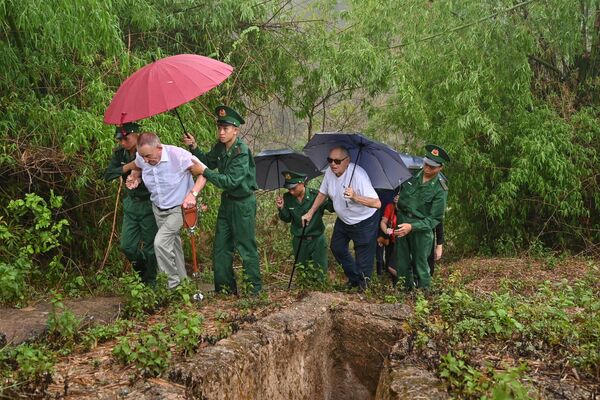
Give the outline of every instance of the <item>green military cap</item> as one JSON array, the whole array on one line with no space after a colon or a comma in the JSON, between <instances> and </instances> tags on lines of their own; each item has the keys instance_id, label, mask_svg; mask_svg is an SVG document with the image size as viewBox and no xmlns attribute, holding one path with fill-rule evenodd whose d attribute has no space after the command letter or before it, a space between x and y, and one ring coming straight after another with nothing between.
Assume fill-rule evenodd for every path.
<instances>
[{"instance_id":1,"label":"green military cap","mask_svg":"<svg viewBox=\"0 0 600 400\"><path fill-rule=\"evenodd\" d=\"M216 107L215 112L217 119L217 124L228 124L233 125L240 128L240 125L245 123L244 119L234 110L231 108L223 105L219 105L221 106Z\"/></svg>"},{"instance_id":2,"label":"green military cap","mask_svg":"<svg viewBox=\"0 0 600 400\"><path fill-rule=\"evenodd\" d=\"M439 167L445 163L450 161L450 158L446 151L441 147L433 144L429 144L425 146L426 152L424 159L425 164L429 165L433 167Z\"/></svg>"},{"instance_id":3,"label":"green military cap","mask_svg":"<svg viewBox=\"0 0 600 400\"><path fill-rule=\"evenodd\" d=\"M120 140L121 139L127 136L128 134L140 132L141 127L139 124L132 122L128 123L126 123L121 126L117 126L115 132L115 138Z\"/></svg>"},{"instance_id":4,"label":"green military cap","mask_svg":"<svg viewBox=\"0 0 600 400\"><path fill-rule=\"evenodd\" d=\"M308 177L304 174L299 173L292 171L283 171L282 174L283 175L285 179L284 186L286 189L292 189L299 183L305 183L307 178Z\"/></svg>"}]
</instances>

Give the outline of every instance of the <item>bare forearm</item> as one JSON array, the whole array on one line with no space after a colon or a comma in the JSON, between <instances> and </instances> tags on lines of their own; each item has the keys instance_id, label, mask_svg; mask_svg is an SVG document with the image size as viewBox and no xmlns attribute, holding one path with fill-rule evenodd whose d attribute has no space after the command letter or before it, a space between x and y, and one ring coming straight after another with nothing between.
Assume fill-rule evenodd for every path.
<instances>
[{"instance_id":1,"label":"bare forearm","mask_svg":"<svg viewBox=\"0 0 600 400\"><path fill-rule=\"evenodd\" d=\"M140 168L135 164L135 160L123 165L122 170L123 168L123 173L126 173L135 170L140 170Z\"/></svg>"},{"instance_id":2,"label":"bare forearm","mask_svg":"<svg viewBox=\"0 0 600 400\"><path fill-rule=\"evenodd\" d=\"M327 196L319 192L316 197L310 210L308 211L311 215L315 213L323 203L327 200Z\"/></svg>"},{"instance_id":3,"label":"bare forearm","mask_svg":"<svg viewBox=\"0 0 600 400\"><path fill-rule=\"evenodd\" d=\"M384 232L386 232L387 228L388 228L387 223L388 223L388 219L384 217L380 222L380 229Z\"/></svg>"},{"instance_id":4,"label":"bare forearm","mask_svg":"<svg viewBox=\"0 0 600 400\"><path fill-rule=\"evenodd\" d=\"M358 195L355 194L352 200L362 205L372 208L380 208L381 206L381 202L379 198L374 198L366 197Z\"/></svg>"},{"instance_id":5,"label":"bare forearm","mask_svg":"<svg viewBox=\"0 0 600 400\"><path fill-rule=\"evenodd\" d=\"M192 190L193 192L200 193L206 184L207 180L206 179L203 175L199 175L194 184Z\"/></svg>"}]
</instances>

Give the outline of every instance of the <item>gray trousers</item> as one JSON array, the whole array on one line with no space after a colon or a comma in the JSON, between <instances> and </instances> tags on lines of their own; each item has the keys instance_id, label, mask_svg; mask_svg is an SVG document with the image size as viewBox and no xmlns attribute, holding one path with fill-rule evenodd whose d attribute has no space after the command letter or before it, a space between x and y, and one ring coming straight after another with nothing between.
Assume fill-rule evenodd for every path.
<instances>
[{"instance_id":1,"label":"gray trousers","mask_svg":"<svg viewBox=\"0 0 600 400\"><path fill-rule=\"evenodd\" d=\"M187 277L184 260L184 256L180 231L183 225L183 220L181 208L177 207L163 211L159 210L153 203L153 211L158 229L154 241L154 246L159 272L165 273L168 277L168 286L171 290L180 284L181 280Z\"/></svg>"}]
</instances>

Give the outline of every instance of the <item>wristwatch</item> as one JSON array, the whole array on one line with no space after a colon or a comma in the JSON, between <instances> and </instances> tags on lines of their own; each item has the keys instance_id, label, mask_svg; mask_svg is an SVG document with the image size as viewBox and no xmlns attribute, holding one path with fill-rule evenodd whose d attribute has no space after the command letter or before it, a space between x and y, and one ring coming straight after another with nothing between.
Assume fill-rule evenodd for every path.
<instances>
[{"instance_id":1,"label":"wristwatch","mask_svg":"<svg viewBox=\"0 0 600 400\"><path fill-rule=\"evenodd\" d=\"M191 192L194 197L197 197L199 193L195 191L193 191Z\"/></svg>"}]
</instances>

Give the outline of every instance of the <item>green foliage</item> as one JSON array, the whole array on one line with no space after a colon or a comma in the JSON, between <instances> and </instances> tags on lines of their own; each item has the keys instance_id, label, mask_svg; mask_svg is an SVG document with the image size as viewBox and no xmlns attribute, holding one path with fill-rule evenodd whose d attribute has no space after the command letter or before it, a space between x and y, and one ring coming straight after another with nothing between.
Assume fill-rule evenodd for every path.
<instances>
[{"instance_id":1,"label":"green foliage","mask_svg":"<svg viewBox=\"0 0 600 400\"><path fill-rule=\"evenodd\" d=\"M26 396L30 397L38 395L44 392L45 387L51 382L51 375L53 371L56 357L54 353L48 349L42 346L29 344L23 344L16 347L5 347L0 350L0 378L2 378L2 385L0 385L0 396L8 398L14 398ZM2 386L6 383L10 383L10 385Z\"/></svg>"},{"instance_id":2,"label":"green foliage","mask_svg":"<svg viewBox=\"0 0 600 400\"><path fill-rule=\"evenodd\" d=\"M520 381L527 367L523 366L516 368L509 368L505 371L497 372L490 368L485 368L483 372L467 363L465 353L459 352L455 356L452 352L442 356L440 367L440 377L445 379L453 395L462 398L503 400L506 399L523 400L531 398L526 387Z\"/></svg>"},{"instance_id":3,"label":"green foliage","mask_svg":"<svg viewBox=\"0 0 600 400\"><path fill-rule=\"evenodd\" d=\"M434 2L425 6L419 1L404 2L402 6L391 6L370 16L381 24L402 34L395 48L400 53L394 75L396 88L384 107L374 105L370 118L370 132L398 132L396 148L420 154L424 143L433 142L443 144L454 160L446 166L450 179L448 231L460 249L499 252L511 254L540 239L549 248L582 248L599 241L600 204L597 200L600 130L598 109L599 91L599 63L587 64L586 57L598 58L598 51L589 52L589 44L598 42L598 26L594 27L594 0L582 0L579 8L565 1L533 2L511 11L504 11L515 5L512 1L488 2Z\"/></svg>"},{"instance_id":4,"label":"green foliage","mask_svg":"<svg viewBox=\"0 0 600 400\"><path fill-rule=\"evenodd\" d=\"M62 197L56 196L51 191L48 204L42 197L34 193L27 193L24 199L12 200L8 203L7 209L14 222L9 224L10 232L6 232L4 237L7 241L7 252L17 251L21 254L32 256L46 253L61 246L63 241L68 240L69 233L67 229L68 222L65 218L54 222L54 211L62 206Z\"/></svg>"},{"instance_id":5,"label":"green foliage","mask_svg":"<svg viewBox=\"0 0 600 400\"><path fill-rule=\"evenodd\" d=\"M87 350L91 350L101 343L113 339L118 336L123 334L133 327L133 321L127 320L118 320L113 323L106 325L98 325L90 328L82 333L82 341L83 347Z\"/></svg>"},{"instance_id":6,"label":"green foliage","mask_svg":"<svg viewBox=\"0 0 600 400\"><path fill-rule=\"evenodd\" d=\"M48 317L47 323L49 336L53 338L56 345L64 346L67 345L72 345L79 330L81 323L80 319L76 317L74 313L66 308L63 302L63 296L56 292L51 300L52 305L52 309Z\"/></svg>"},{"instance_id":7,"label":"green foliage","mask_svg":"<svg viewBox=\"0 0 600 400\"><path fill-rule=\"evenodd\" d=\"M158 302L156 292L150 287L142 283L138 275L134 273L120 277L119 281L121 288L121 293L124 299L124 307L126 315L135 318L141 317L146 313L154 310Z\"/></svg>"},{"instance_id":8,"label":"green foliage","mask_svg":"<svg viewBox=\"0 0 600 400\"><path fill-rule=\"evenodd\" d=\"M56 211L62 206L62 196L56 196L51 190L47 201L35 193L27 193L24 198L9 201L0 220L0 256L8 262L0 262L0 303L15 304L25 300L25 290L32 276L42 274L42 267L35 268L32 266L47 265L49 271L56 265L60 265L61 253L63 246L70 241L70 233L67 228L69 224L66 219L60 219L56 218ZM49 281L46 276L45 282Z\"/></svg>"},{"instance_id":9,"label":"green foliage","mask_svg":"<svg viewBox=\"0 0 600 400\"><path fill-rule=\"evenodd\" d=\"M451 352L442 357L440 365L440 376L446 380L451 390L462 397L472 397L487 390L489 383L487 377L475 368L469 365L463 360L465 354L459 353L455 357Z\"/></svg>"},{"instance_id":10,"label":"green foliage","mask_svg":"<svg viewBox=\"0 0 600 400\"><path fill-rule=\"evenodd\" d=\"M556 283L546 282L540 285L535 293L528 295L515 294L505 287L496 293L484 294L471 292L459 284L455 276L451 277L446 288L428 300L418 296L415 305L415 311L408 324L408 329L414 335L415 349L437 348L454 349L441 358L440 373L458 397L476 398L484 395L488 398L527 398L527 388L518 382L525 381L526 365L502 371L482 367L480 361L473 361L478 358L481 347L503 342L499 357L520 355L536 357L540 354L550 354L562 363L574 366L580 376L597 376L600 350L600 298L597 285L598 271L592 267L590 274L583 279Z\"/></svg>"},{"instance_id":11,"label":"green foliage","mask_svg":"<svg viewBox=\"0 0 600 400\"><path fill-rule=\"evenodd\" d=\"M169 361L171 357L171 353L169 349L169 336L165 331L166 326L163 324L156 324L148 331L138 333L124 337L119 337L117 345L113 349L112 354L122 363L135 365L142 375L146 377L158 376L167 369Z\"/></svg>"},{"instance_id":12,"label":"green foliage","mask_svg":"<svg viewBox=\"0 0 600 400\"><path fill-rule=\"evenodd\" d=\"M0 302L7 304L18 304L25 299L26 278L28 277L31 269L31 262L22 258L18 258L14 263L10 264L4 263L5 262L0 263Z\"/></svg>"},{"instance_id":13,"label":"green foliage","mask_svg":"<svg viewBox=\"0 0 600 400\"><path fill-rule=\"evenodd\" d=\"M303 264L297 264L296 269L295 286L300 289L317 290L325 290L329 287L328 278L323 268L311 261Z\"/></svg>"},{"instance_id":14,"label":"green foliage","mask_svg":"<svg viewBox=\"0 0 600 400\"><path fill-rule=\"evenodd\" d=\"M201 341L203 319L202 315L197 314L184 310L177 310L170 318L170 328L172 333L175 346L183 351L184 355L193 354L197 349Z\"/></svg>"}]
</instances>

